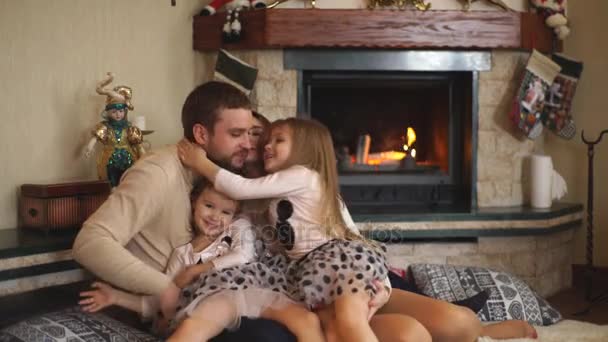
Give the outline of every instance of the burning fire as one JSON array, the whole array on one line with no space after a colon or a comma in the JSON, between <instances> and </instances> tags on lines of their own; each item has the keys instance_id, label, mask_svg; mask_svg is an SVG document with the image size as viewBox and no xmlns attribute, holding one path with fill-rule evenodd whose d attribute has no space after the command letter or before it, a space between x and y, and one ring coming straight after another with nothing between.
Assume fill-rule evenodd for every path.
<instances>
[{"instance_id":1,"label":"burning fire","mask_svg":"<svg viewBox=\"0 0 608 342\"><path fill-rule=\"evenodd\" d=\"M403 146L403 151L386 151L378 153L370 153L367 160L367 164L372 165L390 164L394 164L398 163L403 159L409 154L412 158L416 158L416 149L411 147L416 140L416 133L412 127L408 127L404 138L405 142Z\"/></svg>"},{"instance_id":2,"label":"burning fire","mask_svg":"<svg viewBox=\"0 0 608 342\"><path fill-rule=\"evenodd\" d=\"M416 140L416 134L413 128L412 127L408 127L407 130L407 146L409 147L413 146L412 145Z\"/></svg>"},{"instance_id":3,"label":"burning fire","mask_svg":"<svg viewBox=\"0 0 608 342\"><path fill-rule=\"evenodd\" d=\"M368 157L367 164L372 165L388 164L392 161L399 161L406 157L406 152L394 151L385 151L387 152L374 153L370 153Z\"/></svg>"}]
</instances>

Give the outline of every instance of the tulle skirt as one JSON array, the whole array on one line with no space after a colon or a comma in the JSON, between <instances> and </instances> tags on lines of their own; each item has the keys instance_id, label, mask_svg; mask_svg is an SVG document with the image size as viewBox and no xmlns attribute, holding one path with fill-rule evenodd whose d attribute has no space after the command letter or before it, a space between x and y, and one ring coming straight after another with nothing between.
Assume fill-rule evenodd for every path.
<instances>
[{"instance_id":1,"label":"tulle skirt","mask_svg":"<svg viewBox=\"0 0 608 342\"><path fill-rule=\"evenodd\" d=\"M223 326L228 329L233 330L239 327L241 317L254 318L260 318L265 309L281 309L289 305L297 305L302 306L304 305L293 300L283 293L261 288L248 288L241 290L222 290L208 297L195 299L176 315L175 320L175 324L177 324L187 317L195 317L214 322Z\"/></svg>"},{"instance_id":2,"label":"tulle skirt","mask_svg":"<svg viewBox=\"0 0 608 342\"><path fill-rule=\"evenodd\" d=\"M374 280L385 281L388 277L388 269L385 256L386 250L383 246L362 241L331 240L313 250L298 260L289 260L284 254L261 258L260 261L213 271L203 274L193 283L182 291L178 303L178 311L171 325L173 329L186 317L198 315L205 319L221 319L221 323L232 328L237 327L241 316L252 318L257 318L267 308L279 309L287 305L298 303L308 308L312 308L333 303L338 296L349 293L366 292L372 297L375 293ZM224 317L233 317L228 322Z\"/></svg>"},{"instance_id":3,"label":"tulle skirt","mask_svg":"<svg viewBox=\"0 0 608 342\"><path fill-rule=\"evenodd\" d=\"M291 303L296 303L291 298L284 272L286 265L287 259L283 257L278 257L264 262L253 262L213 271L203 274L189 286L183 289L178 300L177 313L170 325L170 331L174 330L181 321L192 315L204 315L206 319L214 316L229 327L235 328L239 322L239 317L243 316L256 319L264 309L271 307L277 309ZM226 316L234 316L234 321L224 321Z\"/></svg>"}]
</instances>

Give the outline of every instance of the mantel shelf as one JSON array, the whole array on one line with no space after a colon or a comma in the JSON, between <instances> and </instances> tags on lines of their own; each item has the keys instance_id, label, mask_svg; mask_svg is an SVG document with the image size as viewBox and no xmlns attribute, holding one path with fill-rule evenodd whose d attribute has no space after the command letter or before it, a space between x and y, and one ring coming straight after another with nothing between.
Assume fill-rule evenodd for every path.
<instances>
[{"instance_id":1,"label":"mantel shelf","mask_svg":"<svg viewBox=\"0 0 608 342\"><path fill-rule=\"evenodd\" d=\"M407 11L355 9L265 9L242 12L240 16L243 29L243 38L237 43L228 44L222 42L222 27L226 18L222 12L212 16L195 16L193 23L193 48L200 51L215 50L221 48L236 49L319 48L366 48L399 49L535 49L546 53L554 50L555 44L552 31L546 27L541 17L533 13L506 11Z\"/></svg>"}]
</instances>

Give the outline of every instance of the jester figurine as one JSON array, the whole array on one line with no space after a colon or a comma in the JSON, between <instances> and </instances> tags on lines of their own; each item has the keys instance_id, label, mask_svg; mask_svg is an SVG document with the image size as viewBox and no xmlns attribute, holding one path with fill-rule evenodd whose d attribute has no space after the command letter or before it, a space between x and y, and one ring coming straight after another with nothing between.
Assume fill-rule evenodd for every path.
<instances>
[{"instance_id":1,"label":"jester figurine","mask_svg":"<svg viewBox=\"0 0 608 342\"><path fill-rule=\"evenodd\" d=\"M131 103L132 91L130 87L124 86L117 86L112 89L103 89L113 81L114 75L108 72L106 77L97 84L96 90L98 94L106 96L106 104L102 114L103 121L97 124L92 132L93 137L88 142L85 153L85 158L89 158L98 140L103 146L97 157L97 166L99 179L109 181L112 187L117 186L123 173L138 159L146 152L142 146L143 136L141 130L129 122L127 118L128 111L134 109Z\"/></svg>"}]
</instances>

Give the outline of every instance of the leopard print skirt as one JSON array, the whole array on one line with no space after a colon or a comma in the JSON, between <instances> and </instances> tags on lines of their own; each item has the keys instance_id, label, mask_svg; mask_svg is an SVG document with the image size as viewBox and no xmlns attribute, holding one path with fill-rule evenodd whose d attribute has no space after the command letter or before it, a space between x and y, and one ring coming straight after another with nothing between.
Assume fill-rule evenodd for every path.
<instances>
[{"instance_id":1,"label":"leopard print skirt","mask_svg":"<svg viewBox=\"0 0 608 342\"><path fill-rule=\"evenodd\" d=\"M386 261L386 248L382 245L359 241L332 240L316 248L297 261L290 263L286 272L292 298L304 303L309 307L313 308L319 306L330 304L339 296L351 293L366 292L371 296L375 295L376 291L374 280L384 281L388 276L388 269Z\"/></svg>"},{"instance_id":2,"label":"leopard print skirt","mask_svg":"<svg viewBox=\"0 0 608 342\"><path fill-rule=\"evenodd\" d=\"M312 308L332 303L338 296L351 293L365 292L372 296L377 292L373 280L384 281L388 276L388 269L385 256L386 248L380 245L359 241L332 240L311 251L298 260L291 261L283 255L261 257L259 261L213 271L203 274L193 283L182 290L179 300L177 317L187 317L187 312L200 301L221 291L229 290L242 291L252 288L265 289L281 295ZM270 303L260 303L253 298L249 302L258 305L273 305ZM264 308L259 308L254 312L261 312ZM175 324L182 319L177 319Z\"/></svg>"}]
</instances>

